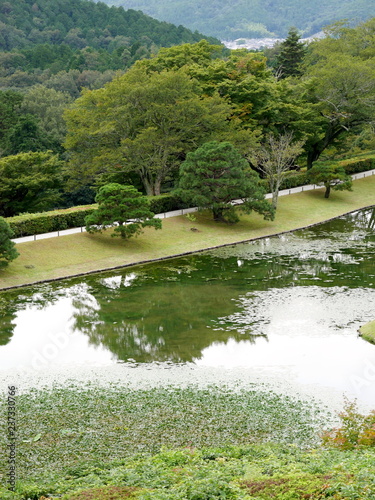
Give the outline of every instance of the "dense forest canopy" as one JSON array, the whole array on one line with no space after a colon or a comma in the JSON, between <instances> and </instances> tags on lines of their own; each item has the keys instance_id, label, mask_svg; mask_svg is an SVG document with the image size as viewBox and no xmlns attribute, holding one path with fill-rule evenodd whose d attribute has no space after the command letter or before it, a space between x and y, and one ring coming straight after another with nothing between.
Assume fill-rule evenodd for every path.
<instances>
[{"instance_id":1,"label":"dense forest canopy","mask_svg":"<svg viewBox=\"0 0 375 500\"><path fill-rule=\"evenodd\" d=\"M66 91L77 98L82 87L99 88L113 77L115 71L124 71L137 60L157 52L160 47L167 47L184 43L193 43L207 37L212 43L219 43L216 39L208 37L180 26L158 21L137 11L125 10L121 7L110 7L103 3L96 3L85 0L15 0L11 2L0 1L0 89L24 89L36 84L42 84L59 91Z\"/></svg>"},{"instance_id":2,"label":"dense forest canopy","mask_svg":"<svg viewBox=\"0 0 375 500\"><path fill-rule=\"evenodd\" d=\"M95 3L84 0L17 0L10 2L0 1L0 19L1 23L0 46L3 50L10 50L14 48L23 48L38 43L65 44L73 48L82 48L89 46L96 48L109 48L120 47L139 40L143 36L147 37L154 43L160 46L168 46L184 42L200 41L202 34L194 33L182 26L174 26L168 23L158 21L134 10L125 10L121 7L108 7L104 2Z\"/></svg>"},{"instance_id":3,"label":"dense forest canopy","mask_svg":"<svg viewBox=\"0 0 375 500\"><path fill-rule=\"evenodd\" d=\"M373 0L231 0L214 0L206 3L200 0L104 0L111 5L121 5L125 8L139 9L155 18L177 24L181 23L193 30L198 30L224 40L231 40L243 37L266 37L270 36L285 37L290 26L296 26L303 34L307 36L317 33L325 26L342 19L349 19L357 23L365 20L375 15L375 5Z\"/></svg>"}]
</instances>

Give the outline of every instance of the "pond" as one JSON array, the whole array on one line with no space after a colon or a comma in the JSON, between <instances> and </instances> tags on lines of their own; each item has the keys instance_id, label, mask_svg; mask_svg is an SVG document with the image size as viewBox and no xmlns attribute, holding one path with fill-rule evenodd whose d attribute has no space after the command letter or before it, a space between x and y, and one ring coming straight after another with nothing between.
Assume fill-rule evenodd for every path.
<instances>
[{"instance_id":1,"label":"pond","mask_svg":"<svg viewBox=\"0 0 375 500\"><path fill-rule=\"evenodd\" d=\"M0 293L0 369L3 373L22 372L29 377L36 373L47 375L52 369L61 368L67 376L91 365L97 371L115 366L142 372L147 368L150 378L155 370L182 366L205 376L205 369L224 374L250 371L280 379L292 376L300 385L330 388L341 393L348 392L371 405L375 405L375 347L359 337L357 331L362 324L375 318L375 209L366 209L314 227L252 242L234 245L181 258L6 292Z\"/></svg>"}]
</instances>

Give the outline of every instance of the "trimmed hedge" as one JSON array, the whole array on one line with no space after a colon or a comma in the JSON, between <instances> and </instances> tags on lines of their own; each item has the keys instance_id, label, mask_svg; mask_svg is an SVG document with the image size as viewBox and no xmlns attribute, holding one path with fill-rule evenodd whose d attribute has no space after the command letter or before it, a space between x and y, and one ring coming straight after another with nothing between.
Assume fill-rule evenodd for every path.
<instances>
[{"instance_id":1,"label":"trimmed hedge","mask_svg":"<svg viewBox=\"0 0 375 500\"><path fill-rule=\"evenodd\" d=\"M95 211L96 205L86 205L67 209L41 213L28 214L24 214L6 219L14 233L15 238L24 236L35 235L67 229L85 226L85 217ZM164 194L150 198L150 210L156 214L177 210L185 208L189 208L189 204L185 203L177 196L173 194ZM344 167L348 175L375 169L375 158L367 158L356 160L343 160L337 163ZM301 172L295 174L286 176L282 182L281 189L290 189L308 184L306 172ZM269 192L268 181L263 179L261 182Z\"/></svg>"},{"instance_id":2,"label":"trimmed hedge","mask_svg":"<svg viewBox=\"0 0 375 500\"><path fill-rule=\"evenodd\" d=\"M14 233L14 238L26 236L35 235L63 230L72 228L85 226L85 218L96 209L96 205L90 205L86 206L74 207L67 209L59 210L41 213L24 214L12 217L6 219ZM170 194L165 194L150 198L150 210L156 214L190 207L177 196Z\"/></svg>"},{"instance_id":3,"label":"trimmed hedge","mask_svg":"<svg viewBox=\"0 0 375 500\"><path fill-rule=\"evenodd\" d=\"M347 174L351 175L356 173L368 171L374 169L375 169L375 158L365 158L367 159L357 160L344 160L339 162L339 165L344 167Z\"/></svg>"},{"instance_id":4,"label":"trimmed hedge","mask_svg":"<svg viewBox=\"0 0 375 500\"><path fill-rule=\"evenodd\" d=\"M170 193L171 194L164 194L152 197L150 197L150 210L156 214L177 210L186 208L190 208L189 204L182 201L180 197Z\"/></svg>"},{"instance_id":5,"label":"trimmed hedge","mask_svg":"<svg viewBox=\"0 0 375 500\"><path fill-rule=\"evenodd\" d=\"M14 233L14 238L25 236L47 233L76 227L85 226L84 218L95 210L95 205L92 206L80 207L76 207L64 210L40 213L24 214L12 217L6 219Z\"/></svg>"}]
</instances>

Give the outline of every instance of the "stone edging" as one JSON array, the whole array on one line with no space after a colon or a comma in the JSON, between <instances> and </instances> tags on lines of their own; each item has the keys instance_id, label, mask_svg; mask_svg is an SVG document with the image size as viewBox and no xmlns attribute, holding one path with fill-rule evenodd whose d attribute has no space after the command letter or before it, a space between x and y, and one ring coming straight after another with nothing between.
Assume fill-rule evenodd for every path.
<instances>
[{"instance_id":1,"label":"stone edging","mask_svg":"<svg viewBox=\"0 0 375 500\"><path fill-rule=\"evenodd\" d=\"M234 245L248 242L261 240L263 239L290 233L319 225L336 219L343 216L362 210L373 208L375 205L371 205L359 208L358 208L331 218L315 223L289 230L279 232L264 236L257 237L219 245L204 248L204 249L195 250L158 258L140 261L132 263L91 271L55 278L37 281L31 283L20 285L15 285L8 287L0 288L0 293L3 291L16 289L46 283L59 281L84 276L131 267L149 263L162 261L185 256Z\"/></svg>"}]
</instances>

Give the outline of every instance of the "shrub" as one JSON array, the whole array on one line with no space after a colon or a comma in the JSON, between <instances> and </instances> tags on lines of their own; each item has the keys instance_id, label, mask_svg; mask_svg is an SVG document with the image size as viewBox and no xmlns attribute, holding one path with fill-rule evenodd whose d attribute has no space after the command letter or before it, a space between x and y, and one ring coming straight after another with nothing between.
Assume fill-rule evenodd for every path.
<instances>
[{"instance_id":1,"label":"shrub","mask_svg":"<svg viewBox=\"0 0 375 500\"><path fill-rule=\"evenodd\" d=\"M24 214L12 217L6 219L10 227L14 233L14 238L25 236L42 234L44 233L85 226L85 219L88 215L92 214L98 205L88 205L86 206L80 206L67 209L53 211L40 213ZM150 210L156 214L190 207L177 196L173 194L164 194L150 198Z\"/></svg>"},{"instance_id":2,"label":"shrub","mask_svg":"<svg viewBox=\"0 0 375 500\"><path fill-rule=\"evenodd\" d=\"M25 236L33 235L62 230L77 227L85 226L85 217L92 213L96 209L93 207L87 206L89 207L75 207L71 209L40 213L30 214L24 214L6 219L14 234L14 238Z\"/></svg>"},{"instance_id":3,"label":"shrub","mask_svg":"<svg viewBox=\"0 0 375 500\"><path fill-rule=\"evenodd\" d=\"M177 210L185 208L190 208L190 205L187 203L182 201L180 197L172 193L167 193L169 194L164 194L156 196L150 198L150 210L156 214Z\"/></svg>"},{"instance_id":4,"label":"shrub","mask_svg":"<svg viewBox=\"0 0 375 500\"><path fill-rule=\"evenodd\" d=\"M341 420L342 426L323 433L323 444L345 450L355 449L358 446L375 446L375 411L370 412L368 415L362 415L357 408L356 402L345 401L344 411L339 414Z\"/></svg>"},{"instance_id":5,"label":"shrub","mask_svg":"<svg viewBox=\"0 0 375 500\"><path fill-rule=\"evenodd\" d=\"M15 247L14 242L10 241L13 236L13 233L9 225L4 218L0 217L0 268L5 267L13 260L19 255Z\"/></svg>"},{"instance_id":6,"label":"shrub","mask_svg":"<svg viewBox=\"0 0 375 500\"><path fill-rule=\"evenodd\" d=\"M365 158L367 159L355 160L344 160L339 162L339 165L344 167L347 174L351 175L359 172L363 172L375 169L375 158Z\"/></svg>"}]
</instances>

